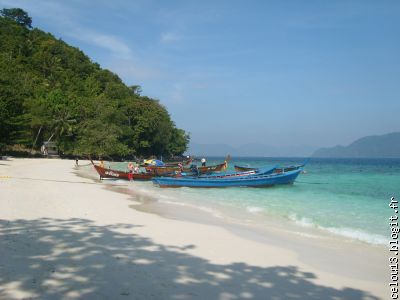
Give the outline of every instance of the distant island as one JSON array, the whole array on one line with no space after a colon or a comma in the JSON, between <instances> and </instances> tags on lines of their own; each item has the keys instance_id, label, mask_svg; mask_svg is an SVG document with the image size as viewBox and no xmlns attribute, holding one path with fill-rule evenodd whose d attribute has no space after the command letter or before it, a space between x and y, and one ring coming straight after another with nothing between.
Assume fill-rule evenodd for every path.
<instances>
[{"instance_id":1,"label":"distant island","mask_svg":"<svg viewBox=\"0 0 400 300\"><path fill-rule=\"evenodd\" d=\"M316 147L307 145L287 146L273 146L262 144L246 144L236 147L222 143L216 144L206 144L190 142L186 154L198 156L224 156L228 154L238 157L304 157L339 158L400 158L400 132L388 133L390 134L363 137L346 146L339 145L334 147L329 147L317 149Z\"/></svg>"},{"instance_id":2,"label":"distant island","mask_svg":"<svg viewBox=\"0 0 400 300\"><path fill-rule=\"evenodd\" d=\"M347 146L337 146L329 148L321 148L314 152L313 157L340 158L400 158L400 132L388 133L390 134L363 137L357 140Z\"/></svg>"}]
</instances>

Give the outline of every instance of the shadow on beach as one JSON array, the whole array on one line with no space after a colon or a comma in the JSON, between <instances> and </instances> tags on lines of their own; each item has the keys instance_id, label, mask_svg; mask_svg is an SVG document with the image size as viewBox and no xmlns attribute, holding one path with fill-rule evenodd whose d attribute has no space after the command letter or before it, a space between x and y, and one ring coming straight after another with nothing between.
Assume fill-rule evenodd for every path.
<instances>
[{"instance_id":1,"label":"shadow on beach","mask_svg":"<svg viewBox=\"0 0 400 300\"><path fill-rule=\"evenodd\" d=\"M21 298L56 299L64 298L105 299L189 299L193 298L206 299L379 299L368 293L351 288L337 289L315 284L311 280L316 278L314 274L302 271L293 266L258 267L239 262L225 265L215 264L186 252L194 246L177 247L161 245L131 232L140 225L117 224L110 226L99 226L89 220L79 219L64 220L44 218L35 220L0 221L0 299ZM19 294L10 294L11 289L19 290Z\"/></svg>"}]
</instances>

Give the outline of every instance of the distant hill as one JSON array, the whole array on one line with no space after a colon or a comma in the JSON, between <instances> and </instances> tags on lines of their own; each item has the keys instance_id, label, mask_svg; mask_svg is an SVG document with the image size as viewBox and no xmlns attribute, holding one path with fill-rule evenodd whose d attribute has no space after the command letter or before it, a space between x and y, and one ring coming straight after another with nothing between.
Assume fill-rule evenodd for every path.
<instances>
[{"instance_id":1,"label":"distant hill","mask_svg":"<svg viewBox=\"0 0 400 300\"><path fill-rule=\"evenodd\" d=\"M347 146L337 146L330 148L322 148L315 151L313 155L314 157L343 158L400 158L400 132L396 132L388 134L376 136L369 136L361 138L355 141Z\"/></svg>"},{"instance_id":2,"label":"distant hill","mask_svg":"<svg viewBox=\"0 0 400 300\"><path fill-rule=\"evenodd\" d=\"M231 146L226 144L202 144L198 143L190 142L189 149L186 153L197 156L224 156L228 154L235 156L268 157L307 157L311 155L316 149L316 147L303 145L297 146L291 146L279 147L256 143L252 144L247 144L236 147Z\"/></svg>"}]
</instances>

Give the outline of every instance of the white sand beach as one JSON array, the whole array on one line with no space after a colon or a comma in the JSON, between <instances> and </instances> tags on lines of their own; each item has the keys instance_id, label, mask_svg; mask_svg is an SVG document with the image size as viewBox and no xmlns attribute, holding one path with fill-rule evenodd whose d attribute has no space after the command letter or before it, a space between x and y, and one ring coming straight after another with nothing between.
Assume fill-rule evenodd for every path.
<instances>
[{"instance_id":1,"label":"white sand beach","mask_svg":"<svg viewBox=\"0 0 400 300\"><path fill-rule=\"evenodd\" d=\"M0 299L385 299L389 298L387 252L383 247L376 247L358 242L342 242L338 239L321 240L292 235L284 231L274 230L261 234L244 227L234 229L214 223L200 222L191 222L189 216L183 220L166 218L156 214L131 209L132 201L128 195L110 190L111 182L99 182L93 172L93 179L76 176L75 161L54 159L10 159L0 161Z\"/></svg>"}]
</instances>

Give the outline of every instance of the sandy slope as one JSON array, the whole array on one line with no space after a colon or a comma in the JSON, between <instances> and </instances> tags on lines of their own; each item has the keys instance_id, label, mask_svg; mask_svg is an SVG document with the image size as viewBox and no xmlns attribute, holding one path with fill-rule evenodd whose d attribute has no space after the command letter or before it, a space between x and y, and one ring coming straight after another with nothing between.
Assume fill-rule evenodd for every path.
<instances>
[{"instance_id":1,"label":"sandy slope","mask_svg":"<svg viewBox=\"0 0 400 300\"><path fill-rule=\"evenodd\" d=\"M66 160L26 159L11 159L0 163L0 299L19 299L26 298L49 299L193 299L388 299L385 254L380 256L380 249L356 248L352 245L323 246L310 240L297 242L282 233L279 238L266 236L259 240L246 238L223 227L168 219L159 216L130 209L131 202L127 196L104 188L105 183L79 177L74 174L74 162Z\"/></svg>"}]
</instances>

